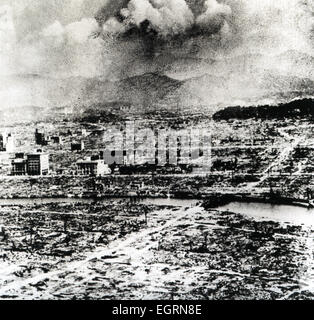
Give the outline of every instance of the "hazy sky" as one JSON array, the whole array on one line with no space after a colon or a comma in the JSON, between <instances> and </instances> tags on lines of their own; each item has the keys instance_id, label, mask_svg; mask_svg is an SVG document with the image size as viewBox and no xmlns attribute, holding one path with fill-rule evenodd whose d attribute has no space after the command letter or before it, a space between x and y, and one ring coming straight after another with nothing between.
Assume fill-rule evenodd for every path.
<instances>
[{"instance_id":1,"label":"hazy sky","mask_svg":"<svg viewBox=\"0 0 314 320\"><path fill-rule=\"evenodd\" d=\"M69 96L61 84L59 92L43 79L52 78L71 78L78 99L81 90L72 77L100 77L107 80L119 79L148 72L161 72L176 79L183 79L200 76L206 74L225 78L221 97L229 96L231 92L238 93L239 89L236 85L241 79L244 93L248 95L248 84L253 98L259 91L256 76L258 70L259 74L268 78L269 71L279 75L314 79L313 46L314 5L312 0L0 0L0 99L3 105L9 106L31 104L40 105L52 103L50 97L59 94L61 101ZM35 84L29 81L9 81L4 75L38 74L42 77ZM206 85L202 97L210 100L211 96Z\"/></svg>"},{"instance_id":2,"label":"hazy sky","mask_svg":"<svg viewBox=\"0 0 314 320\"><path fill-rule=\"evenodd\" d=\"M102 7L104 0L29 0L0 0L0 5L7 5L12 7L14 20L19 38L22 37L32 32L39 31L47 26L57 20L63 24L67 24L81 19L85 17L94 17L95 13Z\"/></svg>"},{"instance_id":3,"label":"hazy sky","mask_svg":"<svg viewBox=\"0 0 314 320\"><path fill-rule=\"evenodd\" d=\"M154 56L163 53L179 56L195 54L200 58L210 58L214 55L223 55L250 53L270 54L283 52L287 50L297 50L312 53L313 6L311 1L299 0L137 0L0 0L0 74L21 73L35 73L59 76L81 75L86 77L119 75L119 68L126 70L131 66L145 66L145 46L149 45L153 55L149 64L154 64ZM141 30L143 21L148 21L145 32L157 34L157 38L148 38ZM138 29L138 33L129 37L123 36L130 30ZM172 41L180 37L179 41Z\"/></svg>"}]
</instances>

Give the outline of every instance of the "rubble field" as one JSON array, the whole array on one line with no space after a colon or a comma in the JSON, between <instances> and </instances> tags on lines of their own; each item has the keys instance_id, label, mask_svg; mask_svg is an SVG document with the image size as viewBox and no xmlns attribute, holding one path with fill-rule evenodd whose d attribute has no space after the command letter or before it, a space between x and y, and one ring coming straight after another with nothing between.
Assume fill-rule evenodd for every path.
<instances>
[{"instance_id":1,"label":"rubble field","mask_svg":"<svg viewBox=\"0 0 314 320\"><path fill-rule=\"evenodd\" d=\"M312 226L258 220L242 215L230 212L215 210L207 210L197 205L173 207L131 203L119 200L112 200L107 203L52 204L2 207L0 215L2 230L0 245L0 299L7 299L274 299L314 299L313 230Z\"/></svg>"}]
</instances>

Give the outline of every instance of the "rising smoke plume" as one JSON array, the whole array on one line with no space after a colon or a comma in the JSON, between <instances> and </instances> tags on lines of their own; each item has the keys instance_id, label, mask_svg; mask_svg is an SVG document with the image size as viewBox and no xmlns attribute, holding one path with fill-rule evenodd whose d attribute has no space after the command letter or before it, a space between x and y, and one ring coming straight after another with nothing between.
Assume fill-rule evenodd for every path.
<instances>
[{"instance_id":1,"label":"rising smoke plume","mask_svg":"<svg viewBox=\"0 0 314 320\"><path fill-rule=\"evenodd\" d=\"M192 10L185 0L131 0L127 1L121 1L122 5L119 10L115 9L115 14L105 19L98 20L103 23L103 33L118 34L128 33L133 30L138 31L138 34L144 36L149 35L154 36L160 39L165 39L178 36L186 37L192 35L198 31L206 32L210 34L219 32L222 27L227 23L226 18L231 15L231 8L225 4L220 4L215 0L207 0L200 4L201 9L199 14ZM106 7L110 5L110 1Z\"/></svg>"},{"instance_id":2,"label":"rising smoke plume","mask_svg":"<svg viewBox=\"0 0 314 320\"><path fill-rule=\"evenodd\" d=\"M313 44L314 9L313 2L308 0L116 0L0 0L0 54L0 71L1 75L16 74L37 74L44 77L65 78L77 77L98 78L111 81L142 74L146 72L158 72L180 80L207 75L213 79L217 78L230 79L229 83L224 80L221 92L221 98L241 91L235 83L242 83L243 91L248 92L248 83L253 96L257 93L253 85L259 86L257 76L268 77L269 73L292 77L313 78L314 55ZM0 86L0 98L11 99L6 89L1 91L1 85L8 86L5 79ZM211 88L205 86L201 95L211 98L213 94ZM278 89L286 90L283 85L277 84ZM20 96L20 100L25 102L25 96ZM22 92L20 89L11 92Z\"/></svg>"}]
</instances>

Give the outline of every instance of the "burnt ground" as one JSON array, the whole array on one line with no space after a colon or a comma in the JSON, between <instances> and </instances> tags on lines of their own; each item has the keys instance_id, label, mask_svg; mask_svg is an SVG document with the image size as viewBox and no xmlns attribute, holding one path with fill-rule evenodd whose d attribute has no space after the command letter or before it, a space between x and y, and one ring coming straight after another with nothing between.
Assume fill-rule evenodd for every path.
<instances>
[{"instance_id":1,"label":"burnt ground","mask_svg":"<svg viewBox=\"0 0 314 320\"><path fill-rule=\"evenodd\" d=\"M0 246L3 259L0 263L0 298L5 299L172 299L314 299L313 250L313 227L268 221L260 221L238 214L213 210L206 211L200 207L163 207L124 203L116 201L106 204L83 204L74 205L64 204L18 207L2 207L1 212L1 224L5 230Z\"/></svg>"}]
</instances>

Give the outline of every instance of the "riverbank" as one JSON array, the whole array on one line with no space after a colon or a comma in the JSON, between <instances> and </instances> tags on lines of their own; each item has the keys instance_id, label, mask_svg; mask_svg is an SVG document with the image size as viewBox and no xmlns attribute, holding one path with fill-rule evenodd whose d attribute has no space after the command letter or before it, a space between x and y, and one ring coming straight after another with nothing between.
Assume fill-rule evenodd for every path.
<instances>
[{"instance_id":1,"label":"riverbank","mask_svg":"<svg viewBox=\"0 0 314 320\"><path fill-rule=\"evenodd\" d=\"M303 199L298 199L285 197L281 197L270 195L253 196L247 195L226 194L220 195L222 194L218 194L209 197L204 200L203 204L205 208L217 208L228 204L233 202L252 203L261 203L277 205L286 205L307 208L313 208L311 201Z\"/></svg>"},{"instance_id":2,"label":"riverbank","mask_svg":"<svg viewBox=\"0 0 314 320\"><path fill-rule=\"evenodd\" d=\"M266 188L258 188L247 191L238 185L245 183L242 179L222 177L214 175L204 176L188 176L182 175L180 176L108 176L100 178L84 177L65 177L61 176L51 177L33 177L14 179L4 179L0 181L0 198L57 198L61 197L86 198L105 198L116 197L139 198L143 197L160 198L172 197L179 199L197 199L202 200L218 193L223 194L249 195L253 192L261 196L268 195L270 191ZM303 197L304 193L300 191L298 194L281 194L282 197L288 197L298 199Z\"/></svg>"},{"instance_id":3,"label":"riverbank","mask_svg":"<svg viewBox=\"0 0 314 320\"><path fill-rule=\"evenodd\" d=\"M300 199L288 197L282 197L266 193L254 196L247 194L223 194L217 193L210 195L206 194L202 195L196 195L192 193L187 194L177 193L168 193L163 195L157 194L152 194L146 195L134 192L114 194L102 194L95 192L89 192L82 195L75 195L71 194L67 196L57 194L48 196L36 197L35 195L27 197L21 195L17 195L9 197L5 196L0 197L0 206L3 204L7 205L11 203L42 202L40 203L59 202L76 202L80 201L85 202L94 202L108 200L116 200L127 199L134 202L140 202L146 200L164 201L168 199L169 201L174 200L185 201L202 201L205 208L216 208L233 202L254 203L264 203L276 205L286 205L307 208L313 208L313 201L304 199Z\"/></svg>"}]
</instances>

